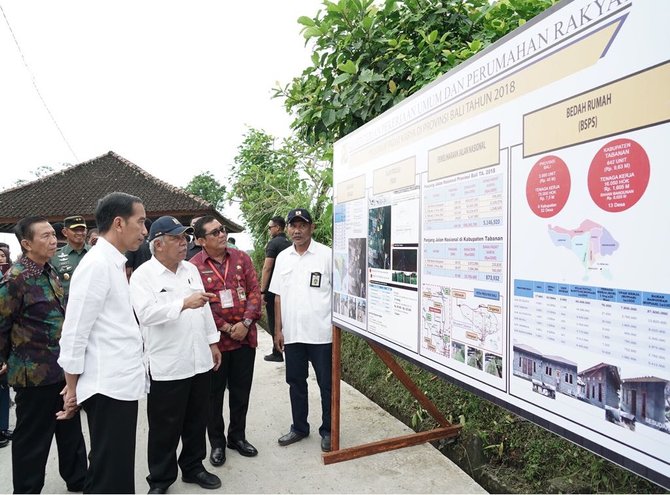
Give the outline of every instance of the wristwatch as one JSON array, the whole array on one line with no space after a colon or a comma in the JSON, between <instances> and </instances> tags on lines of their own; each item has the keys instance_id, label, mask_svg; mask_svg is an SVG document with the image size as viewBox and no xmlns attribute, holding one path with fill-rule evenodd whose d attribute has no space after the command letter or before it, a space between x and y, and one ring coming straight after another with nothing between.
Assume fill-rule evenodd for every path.
<instances>
[{"instance_id":1,"label":"wristwatch","mask_svg":"<svg viewBox=\"0 0 670 495\"><path fill-rule=\"evenodd\" d=\"M253 321L251 318L247 318L243 320L243 324L247 329L252 325Z\"/></svg>"}]
</instances>

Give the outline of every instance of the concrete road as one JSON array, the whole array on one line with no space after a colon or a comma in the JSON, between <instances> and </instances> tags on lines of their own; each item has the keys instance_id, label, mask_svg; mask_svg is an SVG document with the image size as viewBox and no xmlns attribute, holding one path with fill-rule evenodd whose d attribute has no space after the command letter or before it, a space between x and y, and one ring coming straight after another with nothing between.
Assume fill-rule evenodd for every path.
<instances>
[{"instance_id":1,"label":"concrete road","mask_svg":"<svg viewBox=\"0 0 670 495\"><path fill-rule=\"evenodd\" d=\"M271 350L271 338L264 332L260 332L253 387L247 425L247 438L259 451L259 456L245 459L235 451L227 449L227 462L223 467L213 468L206 459L204 467L222 478L223 486L217 492L234 493L487 493L447 458L429 444L402 449L326 466L322 463L318 430L320 422L320 403L315 379L310 375L310 422L314 433L310 437L287 447L279 447L277 438L289 430L291 419L287 385L284 380L284 364L265 362L262 357ZM341 393L341 449L400 435L409 434L411 430L347 384L343 382ZM135 486L137 493L146 493L148 486L145 479L148 472L146 459L147 437L146 402L141 400L138 425ZM52 445L43 493L66 493L65 484L58 475L56 446ZM0 448L0 493L12 493L11 468L11 447ZM197 485L185 484L179 478L170 488L169 493L208 493ZM10 427L15 424L14 412L11 408ZM88 445L88 433L84 416L82 420Z\"/></svg>"}]
</instances>

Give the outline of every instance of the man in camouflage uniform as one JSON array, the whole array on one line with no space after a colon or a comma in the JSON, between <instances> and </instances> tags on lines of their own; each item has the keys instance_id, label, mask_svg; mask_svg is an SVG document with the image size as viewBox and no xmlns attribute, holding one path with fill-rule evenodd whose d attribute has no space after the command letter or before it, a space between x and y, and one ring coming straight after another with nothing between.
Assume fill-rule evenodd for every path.
<instances>
[{"instance_id":1,"label":"man in camouflage uniform","mask_svg":"<svg viewBox=\"0 0 670 495\"><path fill-rule=\"evenodd\" d=\"M70 281L74 271L83 257L91 248L86 242L87 229L85 219L81 216L78 215L65 218L62 232L67 240L67 244L59 248L51 259L51 264L55 269L63 287L65 292L65 301L67 301Z\"/></svg>"},{"instance_id":2,"label":"man in camouflage uniform","mask_svg":"<svg viewBox=\"0 0 670 495\"><path fill-rule=\"evenodd\" d=\"M8 363L8 382L15 390L17 424L12 439L12 468L14 493L39 493L44 485L46 464L52 440L55 433L59 457L59 471L69 491L82 491L86 472L86 451L78 412L71 420L58 421L55 414L64 408L61 393L65 386L64 374L57 362L60 350L59 343L64 316L63 289L49 261L56 250L57 241L54 230L44 217L27 217L18 223L16 230L23 254L5 275L0 283L0 360Z\"/></svg>"}]
</instances>

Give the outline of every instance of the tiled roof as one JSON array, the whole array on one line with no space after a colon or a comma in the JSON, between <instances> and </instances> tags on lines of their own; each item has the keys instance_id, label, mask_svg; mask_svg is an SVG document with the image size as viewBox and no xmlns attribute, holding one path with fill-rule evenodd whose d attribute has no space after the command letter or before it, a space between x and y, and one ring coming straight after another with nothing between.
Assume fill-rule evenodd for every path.
<instances>
[{"instance_id":1,"label":"tiled roof","mask_svg":"<svg viewBox=\"0 0 670 495\"><path fill-rule=\"evenodd\" d=\"M541 352L535 349L530 346L523 344L514 344L513 349L514 351L518 351L526 353L534 354L540 357L543 356Z\"/></svg>"},{"instance_id":2,"label":"tiled roof","mask_svg":"<svg viewBox=\"0 0 670 495\"><path fill-rule=\"evenodd\" d=\"M578 376L582 377L587 376L593 374L602 369L604 369L610 373L614 378L617 384L621 384L621 380L617 366L611 364L605 363L600 363L579 373Z\"/></svg>"},{"instance_id":3,"label":"tiled roof","mask_svg":"<svg viewBox=\"0 0 670 495\"><path fill-rule=\"evenodd\" d=\"M657 377L649 376L645 376L647 377L641 377L629 378L622 380L624 384L627 383L667 383L667 380L662 379Z\"/></svg>"},{"instance_id":4,"label":"tiled roof","mask_svg":"<svg viewBox=\"0 0 670 495\"><path fill-rule=\"evenodd\" d=\"M158 179L119 155L111 151L106 154L14 188L0 192L0 232L8 232L19 219L29 215L42 215L53 221L60 221L67 216L75 214L84 216L89 225L94 225L94 212L98 200L110 192L119 191L140 197L143 201L148 217L153 219L166 214L173 215L183 222L188 222L191 217L212 214L231 232L241 232L244 227L227 219L217 212L210 203L181 189Z\"/></svg>"}]
</instances>

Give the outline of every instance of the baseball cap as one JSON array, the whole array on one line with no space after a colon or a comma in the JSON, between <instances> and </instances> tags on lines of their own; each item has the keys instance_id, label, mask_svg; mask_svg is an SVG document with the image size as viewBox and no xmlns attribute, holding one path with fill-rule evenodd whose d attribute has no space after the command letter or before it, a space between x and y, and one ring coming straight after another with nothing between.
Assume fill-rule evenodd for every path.
<instances>
[{"instance_id":1,"label":"baseball cap","mask_svg":"<svg viewBox=\"0 0 670 495\"><path fill-rule=\"evenodd\" d=\"M71 229L77 227L82 227L86 228L86 223L83 217L78 215L70 216L65 218L63 222L65 228Z\"/></svg>"},{"instance_id":2,"label":"baseball cap","mask_svg":"<svg viewBox=\"0 0 670 495\"><path fill-rule=\"evenodd\" d=\"M287 216L287 223L290 224L295 218L299 218L310 224L313 223L311 216L307 209L299 208L297 209L290 210Z\"/></svg>"},{"instance_id":3,"label":"baseball cap","mask_svg":"<svg viewBox=\"0 0 670 495\"><path fill-rule=\"evenodd\" d=\"M177 219L171 216L162 216L151 224L148 241L151 241L157 237L164 235L179 235L185 232L189 234L193 233L193 228L183 226Z\"/></svg>"}]
</instances>

